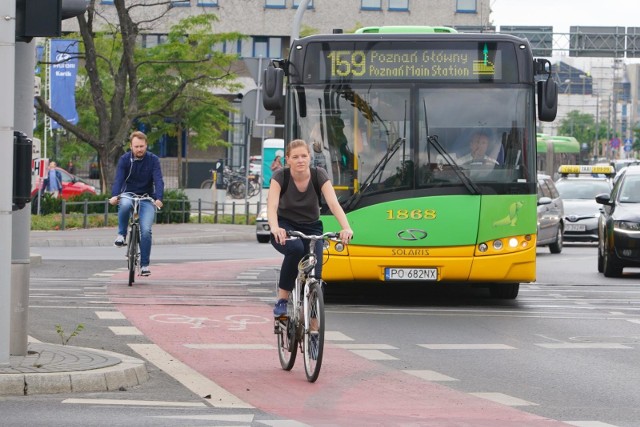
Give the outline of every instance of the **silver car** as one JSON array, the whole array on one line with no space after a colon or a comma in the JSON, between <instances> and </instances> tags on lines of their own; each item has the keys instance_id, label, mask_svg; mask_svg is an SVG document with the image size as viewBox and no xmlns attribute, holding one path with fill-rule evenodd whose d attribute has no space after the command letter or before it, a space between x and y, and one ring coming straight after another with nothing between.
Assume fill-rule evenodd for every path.
<instances>
[{"instance_id":1,"label":"silver car","mask_svg":"<svg viewBox=\"0 0 640 427\"><path fill-rule=\"evenodd\" d=\"M268 243L270 240L270 228L268 224L267 217L267 207L266 205L261 208L259 213L256 218L256 233L257 241L261 243Z\"/></svg>"},{"instance_id":2,"label":"silver car","mask_svg":"<svg viewBox=\"0 0 640 427\"><path fill-rule=\"evenodd\" d=\"M548 246L551 253L561 253L563 246L564 209L563 203L552 179L549 175L538 174L537 191L538 196L537 209L537 246Z\"/></svg>"}]
</instances>

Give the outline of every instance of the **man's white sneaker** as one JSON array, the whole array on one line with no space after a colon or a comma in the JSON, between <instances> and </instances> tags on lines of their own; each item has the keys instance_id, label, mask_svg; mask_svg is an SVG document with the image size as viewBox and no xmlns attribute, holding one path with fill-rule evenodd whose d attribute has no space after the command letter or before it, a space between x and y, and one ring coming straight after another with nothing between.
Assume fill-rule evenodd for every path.
<instances>
[{"instance_id":1,"label":"man's white sneaker","mask_svg":"<svg viewBox=\"0 0 640 427\"><path fill-rule=\"evenodd\" d=\"M114 243L115 246L117 247L121 247L126 246L125 237L121 235L118 235Z\"/></svg>"},{"instance_id":2,"label":"man's white sneaker","mask_svg":"<svg viewBox=\"0 0 640 427\"><path fill-rule=\"evenodd\" d=\"M143 276L149 276L151 274L150 270L148 266L143 266L145 267L141 267L140 275Z\"/></svg>"}]
</instances>

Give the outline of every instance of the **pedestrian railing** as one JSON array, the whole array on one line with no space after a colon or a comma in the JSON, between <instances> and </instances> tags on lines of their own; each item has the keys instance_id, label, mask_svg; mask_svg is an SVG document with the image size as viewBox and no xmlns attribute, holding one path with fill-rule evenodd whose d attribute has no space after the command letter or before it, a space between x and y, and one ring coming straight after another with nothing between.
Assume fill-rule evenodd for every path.
<instances>
[{"instance_id":1,"label":"pedestrian railing","mask_svg":"<svg viewBox=\"0 0 640 427\"><path fill-rule=\"evenodd\" d=\"M250 225L255 223L255 219L260 211L262 203L259 201L255 203L235 201L221 203L217 202L212 203L201 200L189 200L183 199L177 200L165 199L163 208L156 215L156 223L204 223L244 224ZM106 200L102 201L73 201L61 200L61 218L60 229L64 231L70 218L81 218L82 228L90 228L91 218L98 218L98 222L108 226L110 217L117 218L117 213ZM81 212L73 208L73 206L82 206ZM195 216L195 221L191 219Z\"/></svg>"}]
</instances>

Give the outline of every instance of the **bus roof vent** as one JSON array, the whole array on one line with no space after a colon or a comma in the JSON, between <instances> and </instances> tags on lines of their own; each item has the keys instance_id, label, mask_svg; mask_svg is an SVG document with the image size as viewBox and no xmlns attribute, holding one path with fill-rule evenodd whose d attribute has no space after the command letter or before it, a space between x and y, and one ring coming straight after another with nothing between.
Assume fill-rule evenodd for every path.
<instances>
[{"instance_id":1,"label":"bus roof vent","mask_svg":"<svg viewBox=\"0 0 640 427\"><path fill-rule=\"evenodd\" d=\"M359 34L368 33L393 34L414 34L453 33L457 33L457 31L453 28L441 26L433 27L435 26L377 26L375 27L364 27L357 30L354 32Z\"/></svg>"}]
</instances>

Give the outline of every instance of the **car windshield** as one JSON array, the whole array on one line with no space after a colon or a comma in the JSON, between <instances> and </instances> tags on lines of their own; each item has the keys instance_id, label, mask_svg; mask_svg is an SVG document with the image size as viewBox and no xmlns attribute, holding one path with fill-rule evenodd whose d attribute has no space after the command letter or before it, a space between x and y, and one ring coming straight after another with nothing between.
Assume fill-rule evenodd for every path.
<instances>
[{"instance_id":1,"label":"car windshield","mask_svg":"<svg viewBox=\"0 0 640 427\"><path fill-rule=\"evenodd\" d=\"M609 193L611 189L610 185L607 181L601 180L566 180L557 182L556 185L562 199L594 199L596 195L603 193Z\"/></svg>"},{"instance_id":2,"label":"car windshield","mask_svg":"<svg viewBox=\"0 0 640 427\"><path fill-rule=\"evenodd\" d=\"M640 203L640 176L629 176L621 183L620 196L619 201L625 203Z\"/></svg>"}]
</instances>

